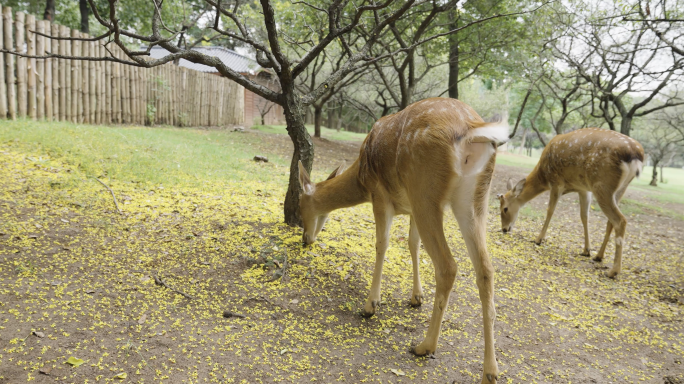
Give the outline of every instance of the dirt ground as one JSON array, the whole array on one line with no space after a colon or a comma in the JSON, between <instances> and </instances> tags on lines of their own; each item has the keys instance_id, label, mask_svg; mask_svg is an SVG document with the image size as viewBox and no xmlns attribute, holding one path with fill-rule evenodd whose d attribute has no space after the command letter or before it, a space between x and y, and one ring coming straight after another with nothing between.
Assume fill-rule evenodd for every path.
<instances>
[{"instance_id":1,"label":"dirt ground","mask_svg":"<svg viewBox=\"0 0 684 384\"><path fill-rule=\"evenodd\" d=\"M0 383L47 382L198 382L388 382L479 383L483 356L481 313L474 275L454 219L447 219L445 232L460 268L436 355L416 359L408 349L424 337L432 308L435 272L423 250L420 265L426 300L421 308L410 308L411 268L407 245L408 219L402 216L395 221L383 279L383 303L375 317L366 320L358 314L368 293L374 259L374 227L370 205L335 212L316 245L302 249L300 230L281 225L283 191L254 183L227 187L220 195L202 189L146 188L124 181L110 181L123 213L117 214L108 191L94 181L75 186L62 182L71 169L57 160L32 161L39 153L24 153L11 143L0 143ZM614 281L603 276L612 261L612 242L601 265L579 255L583 243L577 196L562 197L544 243L538 247L532 243L543 222L548 194L534 200L512 234L501 234L496 199L491 199L488 244L496 271L496 344L502 383L684 383L684 261L683 222L651 211L630 216L622 272ZM359 144L316 140L316 176L332 170L344 159L349 163L357 157ZM259 135L261 153L289 157L291 148L288 137L248 131L247 135ZM521 179L526 173L519 168L497 165L492 195L503 192L507 178ZM594 209L589 219L593 253L599 248L606 219ZM649 199L648 193L630 188L627 199ZM253 164L255 171L269 164Z\"/></svg>"}]
</instances>

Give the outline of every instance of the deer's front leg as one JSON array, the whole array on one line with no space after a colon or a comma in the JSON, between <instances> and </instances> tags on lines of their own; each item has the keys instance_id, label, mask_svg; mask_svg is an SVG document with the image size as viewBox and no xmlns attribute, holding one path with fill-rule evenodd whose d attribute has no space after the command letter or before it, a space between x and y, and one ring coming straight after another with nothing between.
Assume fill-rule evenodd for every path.
<instances>
[{"instance_id":1,"label":"deer's front leg","mask_svg":"<svg viewBox=\"0 0 684 384\"><path fill-rule=\"evenodd\" d=\"M592 196L591 192L579 192L580 210L580 215L584 230L585 242L584 250L580 255L589 257L591 253L590 250L590 244L588 226L588 217Z\"/></svg>"},{"instance_id":2,"label":"deer's front leg","mask_svg":"<svg viewBox=\"0 0 684 384\"><path fill-rule=\"evenodd\" d=\"M535 241L536 244L539 245L541 244L545 237L546 232L555 209L560 193L557 188L552 188L550 192L550 198L547 210L547 213L544 225L539 235Z\"/></svg>"},{"instance_id":3,"label":"deer's front leg","mask_svg":"<svg viewBox=\"0 0 684 384\"><path fill-rule=\"evenodd\" d=\"M382 272L385 254L389 244L389 234L394 213L392 208L388 205L374 201L373 207L376 224L376 259L370 292L369 296L364 306L362 314L366 317L370 317L374 315L377 307L379 306L381 299L381 286Z\"/></svg>"},{"instance_id":4,"label":"deer's front leg","mask_svg":"<svg viewBox=\"0 0 684 384\"><path fill-rule=\"evenodd\" d=\"M409 248L412 260L413 278L413 287L410 302L411 306L417 307L422 305L423 295L419 271L419 257L418 259L420 244L420 237L415 220L412 216L410 222L409 241Z\"/></svg>"}]
</instances>

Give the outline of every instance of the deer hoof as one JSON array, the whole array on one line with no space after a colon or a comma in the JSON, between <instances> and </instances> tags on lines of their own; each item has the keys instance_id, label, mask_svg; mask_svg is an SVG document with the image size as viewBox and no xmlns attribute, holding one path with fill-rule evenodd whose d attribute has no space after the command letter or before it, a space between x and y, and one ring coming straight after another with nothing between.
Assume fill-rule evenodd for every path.
<instances>
[{"instance_id":1,"label":"deer hoof","mask_svg":"<svg viewBox=\"0 0 684 384\"><path fill-rule=\"evenodd\" d=\"M423 299L422 294L415 294L417 295L413 295L410 301L410 305L415 308L415 307L419 307L422 305L422 301Z\"/></svg>"},{"instance_id":2,"label":"deer hoof","mask_svg":"<svg viewBox=\"0 0 684 384\"><path fill-rule=\"evenodd\" d=\"M534 241L535 245L540 246L542 242L542 240L536 240Z\"/></svg>"},{"instance_id":3,"label":"deer hoof","mask_svg":"<svg viewBox=\"0 0 684 384\"><path fill-rule=\"evenodd\" d=\"M488 373L484 375L482 382L482 384L496 384L497 380L498 380L498 376L494 374Z\"/></svg>"},{"instance_id":4,"label":"deer hoof","mask_svg":"<svg viewBox=\"0 0 684 384\"><path fill-rule=\"evenodd\" d=\"M616 271L611 270L611 271L606 272L606 275L608 278L615 279L618 274L618 272Z\"/></svg>"},{"instance_id":5,"label":"deer hoof","mask_svg":"<svg viewBox=\"0 0 684 384\"><path fill-rule=\"evenodd\" d=\"M594 256L596 257L592 258L592 261L597 262L602 262L603 257L601 256L602 257L598 256Z\"/></svg>"},{"instance_id":6,"label":"deer hoof","mask_svg":"<svg viewBox=\"0 0 684 384\"><path fill-rule=\"evenodd\" d=\"M582 256L589 257L591 256L591 252L590 251L585 249L584 251L579 254Z\"/></svg>"},{"instance_id":7,"label":"deer hoof","mask_svg":"<svg viewBox=\"0 0 684 384\"><path fill-rule=\"evenodd\" d=\"M378 301L368 301L365 305L363 310L361 311L361 315L364 317L369 318L373 316L374 316L377 307L379 306L380 302Z\"/></svg>"},{"instance_id":8,"label":"deer hoof","mask_svg":"<svg viewBox=\"0 0 684 384\"><path fill-rule=\"evenodd\" d=\"M410 352L417 356L424 356L432 354L435 352L435 348L431 348L425 345L425 342L424 342L416 346L412 346L410 349Z\"/></svg>"}]
</instances>

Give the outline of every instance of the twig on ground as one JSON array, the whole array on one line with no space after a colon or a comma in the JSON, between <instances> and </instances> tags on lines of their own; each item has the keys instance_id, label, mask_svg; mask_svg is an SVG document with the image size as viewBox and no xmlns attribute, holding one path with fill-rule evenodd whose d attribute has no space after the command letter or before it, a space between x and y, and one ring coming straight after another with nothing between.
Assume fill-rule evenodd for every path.
<instances>
[{"instance_id":1,"label":"twig on ground","mask_svg":"<svg viewBox=\"0 0 684 384\"><path fill-rule=\"evenodd\" d=\"M92 177L96 180L106 188L111 194L113 198L114 202L114 203L119 214L123 214L123 213L119 207L117 200L114 193L112 189L99 179L95 177Z\"/></svg>"},{"instance_id":2,"label":"twig on ground","mask_svg":"<svg viewBox=\"0 0 684 384\"><path fill-rule=\"evenodd\" d=\"M156 274L154 274L153 277L156 284L164 287L191 300L195 298L183 292L171 287L160 277Z\"/></svg>"},{"instance_id":3,"label":"twig on ground","mask_svg":"<svg viewBox=\"0 0 684 384\"><path fill-rule=\"evenodd\" d=\"M246 318L246 316L238 313L232 312L227 310L223 312L223 317L228 318L236 317L237 318Z\"/></svg>"}]
</instances>

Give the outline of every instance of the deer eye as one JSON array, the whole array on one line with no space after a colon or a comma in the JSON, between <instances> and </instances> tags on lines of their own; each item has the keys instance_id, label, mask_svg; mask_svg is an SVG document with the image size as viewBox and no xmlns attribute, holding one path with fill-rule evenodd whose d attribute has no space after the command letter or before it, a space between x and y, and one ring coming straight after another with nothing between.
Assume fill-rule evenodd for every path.
<instances>
[{"instance_id":1,"label":"deer eye","mask_svg":"<svg viewBox=\"0 0 684 384\"><path fill-rule=\"evenodd\" d=\"M508 211L508 207L504 208L504 213L507 213Z\"/></svg>"}]
</instances>

